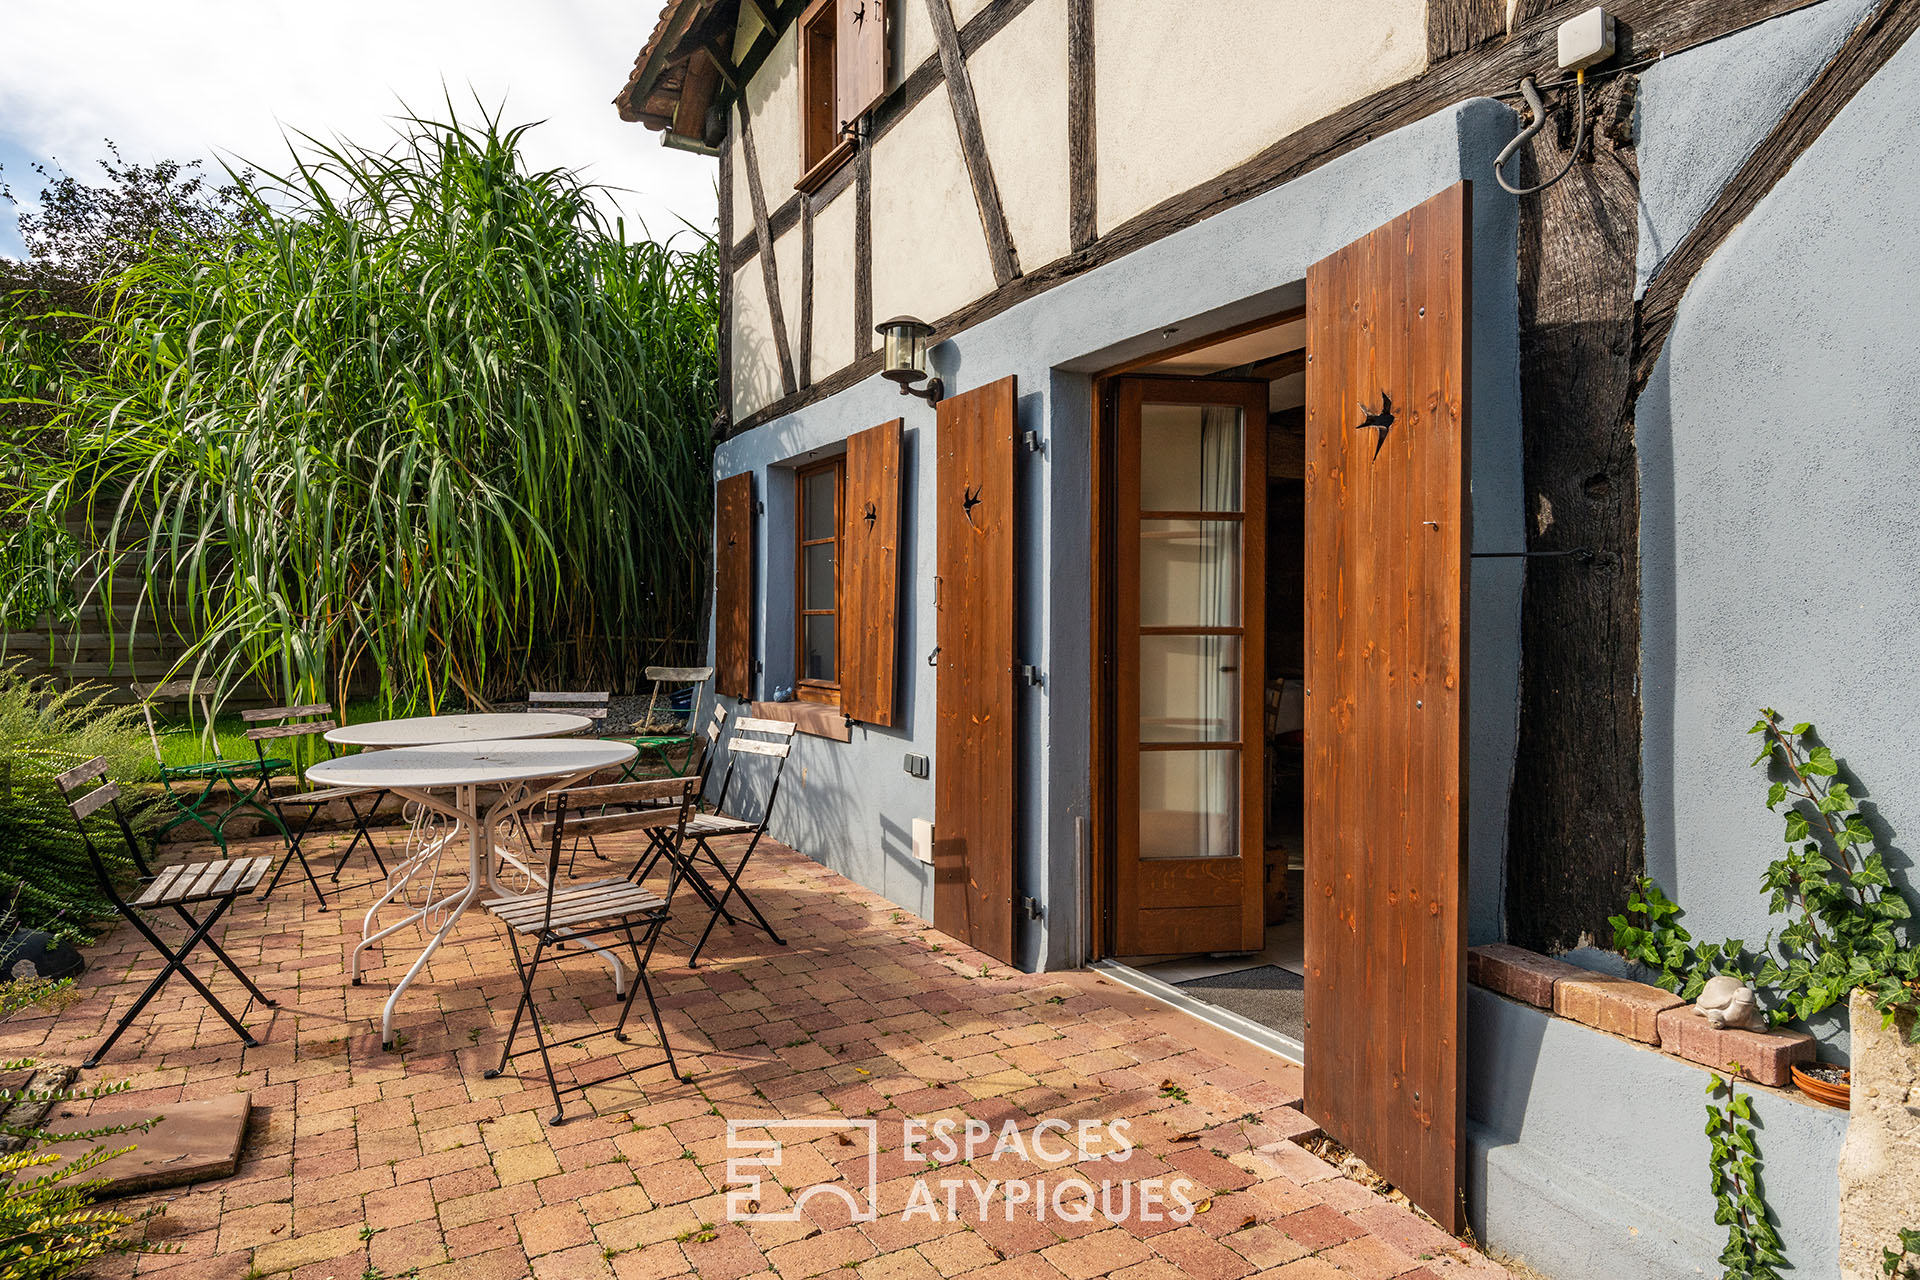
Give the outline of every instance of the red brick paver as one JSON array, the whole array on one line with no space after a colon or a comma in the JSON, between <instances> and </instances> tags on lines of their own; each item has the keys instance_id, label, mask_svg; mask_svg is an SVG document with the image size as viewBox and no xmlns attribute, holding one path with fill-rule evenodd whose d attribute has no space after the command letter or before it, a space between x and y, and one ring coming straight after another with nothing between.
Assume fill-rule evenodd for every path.
<instances>
[{"instance_id":1,"label":"red brick paver","mask_svg":"<svg viewBox=\"0 0 1920 1280\"><path fill-rule=\"evenodd\" d=\"M962 945L811 860L763 843L746 883L790 945L722 926L693 970L683 960L704 921L691 894L680 899L653 974L686 1083L656 1066L567 1099L569 1123L548 1127L552 1104L535 1056L489 1082L518 990L505 939L490 916L471 913L404 998L395 1020L401 1052L379 1046L379 1008L421 941L404 931L355 988L345 975L369 891L348 891L323 915L291 877L270 902L243 901L229 917L223 945L281 1006L244 1014L262 1046L245 1051L183 982L168 986L85 1083L124 1081L129 1090L99 1104L120 1111L249 1090L256 1110L238 1175L132 1204L167 1206L147 1227L181 1252L107 1260L98 1276L313 1276L485 1280L858 1275L863 1280L1093 1280L1097 1277L1418 1276L1423 1266L1506 1274L1402 1207L1351 1189L1331 1168L1282 1138L1312 1130L1298 1113L1299 1072L1092 974L1021 975ZM158 965L134 936L119 928L90 952L83 1000L56 1015L19 1016L0 1028L0 1056L78 1063ZM577 1038L612 1024L618 1012L604 964L575 951L541 976L541 1008L563 1076L591 1077L659 1056L645 1019L630 1044ZM789 1136L759 1194L762 1213L799 1206L795 1221L730 1221L727 1122L799 1118L874 1122L879 1214L870 1221L814 1184L865 1190L864 1138L824 1128ZM991 1135L969 1154L928 1138L910 1152L907 1123L945 1120ZM1062 1151L1054 1133L1031 1145L1040 1119L1093 1126L1092 1151ZM634 853L611 838L601 848L619 866ZM234 982L222 974L212 984L238 1008ZM1197 1211L1176 1221L1178 1188ZM1116 1132L1135 1148L1117 1160Z\"/></svg>"}]
</instances>

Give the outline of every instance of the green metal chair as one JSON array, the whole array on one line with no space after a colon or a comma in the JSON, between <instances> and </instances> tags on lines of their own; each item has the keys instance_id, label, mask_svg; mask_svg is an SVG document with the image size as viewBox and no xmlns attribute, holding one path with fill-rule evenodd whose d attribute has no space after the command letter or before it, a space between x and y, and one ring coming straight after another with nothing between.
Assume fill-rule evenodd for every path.
<instances>
[{"instance_id":1,"label":"green metal chair","mask_svg":"<svg viewBox=\"0 0 1920 1280\"><path fill-rule=\"evenodd\" d=\"M700 707L702 686L712 677L713 667L684 668L652 666L645 669L645 676L654 682L645 716L630 726L630 736L608 737L635 746L637 754L625 770L625 777L639 776L643 769L650 772L655 761L666 777L689 774L699 739L693 728ZM683 714L671 706L671 688L693 686L689 706Z\"/></svg>"},{"instance_id":2,"label":"green metal chair","mask_svg":"<svg viewBox=\"0 0 1920 1280\"><path fill-rule=\"evenodd\" d=\"M263 801L271 775L291 769L292 761L262 754L255 760L224 758L213 725L211 691L189 678L149 685L136 683L132 686L148 728L162 784L178 813L160 828L160 837L175 827L192 822L206 831L224 850L226 846L225 824L237 814L247 811L267 820L277 830L285 832L284 822ZM161 741L192 735L203 743L202 759L191 765L168 764ZM162 729L153 714L156 702L181 701L188 707L186 725ZM188 799L172 786L179 781L200 782L199 793ZM215 796L223 787L228 798L224 808ZM195 703L200 708L200 725L192 723ZM204 747L211 743L212 759L205 758Z\"/></svg>"}]
</instances>

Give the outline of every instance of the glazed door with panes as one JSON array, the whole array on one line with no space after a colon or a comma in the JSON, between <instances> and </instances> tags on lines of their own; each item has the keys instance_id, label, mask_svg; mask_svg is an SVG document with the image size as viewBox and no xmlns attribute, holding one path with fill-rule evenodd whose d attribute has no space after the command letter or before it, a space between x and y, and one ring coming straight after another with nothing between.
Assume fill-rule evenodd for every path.
<instances>
[{"instance_id":1,"label":"glazed door with panes","mask_svg":"<svg viewBox=\"0 0 1920 1280\"><path fill-rule=\"evenodd\" d=\"M1261 754L1267 389L1264 383L1131 377L1114 382L1116 488L1114 636L1114 952L1123 955L1259 950L1263 943Z\"/></svg>"}]
</instances>

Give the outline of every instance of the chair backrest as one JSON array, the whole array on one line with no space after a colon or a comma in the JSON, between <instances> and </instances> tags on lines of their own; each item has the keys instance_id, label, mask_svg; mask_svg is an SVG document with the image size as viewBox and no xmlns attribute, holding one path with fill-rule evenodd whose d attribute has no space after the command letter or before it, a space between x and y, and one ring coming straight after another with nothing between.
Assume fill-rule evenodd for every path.
<instances>
[{"instance_id":1,"label":"chair backrest","mask_svg":"<svg viewBox=\"0 0 1920 1280\"><path fill-rule=\"evenodd\" d=\"M692 762L693 772L700 782L696 792L696 801L704 797L713 762L718 753L718 746L724 732L727 721L727 710L716 701L704 730L695 739L695 757Z\"/></svg>"},{"instance_id":2,"label":"chair backrest","mask_svg":"<svg viewBox=\"0 0 1920 1280\"><path fill-rule=\"evenodd\" d=\"M242 719L251 726L243 735L253 743L263 778L266 772L266 742L323 735L337 727L330 703L317 703L242 711Z\"/></svg>"},{"instance_id":3,"label":"chair backrest","mask_svg":"<svg viewBox=\"0 0 1920 1280\"><path fill-rule=\"evenodd\" d=\"M96 757L56 776L55 780L79 831L100 887L118 909L127 909L118 893L112 876L93 841L87 819L104 807L110 807L132 860L141 877L151 877L152 873L141 852L138 841L119 803L120 787L106 777L108 763L105 757Z\"/></svg>"},{"instance_id":4,"label":"chair backrest","mask_svg":"<svg viewBox=\"0 0 1920 1280\"><path fill-rule=\"evenodd\" d=\"M701 688L713 675L713 667L678 667L650 666L645 669L645 677L654 682L647 709L644 723L638 727L640 732L650 732L654 729L663 691L679 686L693 686L694 692L685 718L669 716L669 721L676 721L683 732L690 729L699 710Z\"/></svg>"},{"instance_id":5,"label":"chair backrest","mask_svg":"<svg viewBox=\"0 0 1920 1280\"><path fill-rule=\"evenodd\" d=\"M769 757L775 760L766 796L755 822L756 834L764 829L770 816L791 749L796 726L791 722L741 716L735 719L728 740L728 764L716 802L716 809L724 812L737 769L743 756Z\"/></svg>"},{"instance_id":6,"label":"chair backrest","mask_svg":"<svg viewBox=\"0 0 1920 1280\"><path fill-rule=\"evenodd\" d=\"M603 727L601 723L607 718L611 695L609 691L582 692L529 691L527 712L567 713L583 716L593 722L585 732L595 732Z\"/></svg>"},{"instance_id":7,"label":"chair backrest","mask_svg":"<svg viewBox=\"0 0 1920 1280\"><path fill-rule=\"evenodd\" d=\"M545 798L549 819L539 827L535 837L549 840L543 926L551 926L554 891L561 880L560 850L567 837L595 836L614 832L671 829L667 837L676 843L684 837L685 826L693 812L698 778L682 777L579 786L549 791ZM678 880L677 869L670 875L667 897L669 904Z\"/></svg>"},{"instance_id":8,"label":"chair backrest","mask_svg":"<svg viewBox=\"0 0 1920 1280\"><path fill-rule=\"evenodd\" d=\"M153 712L153 704L162 701L185 701L189 709L189 721L193 704L197 701L202 713L202 728L212 740L212 749L216 760L223 759L217 734L211 732L213 717L211 702L213 690L191 678L182 678L169 681L148 684L135 682L130 686L138 701L150 738L156 761L164 765L165 761Z\"/></svg>"}]
</instances>

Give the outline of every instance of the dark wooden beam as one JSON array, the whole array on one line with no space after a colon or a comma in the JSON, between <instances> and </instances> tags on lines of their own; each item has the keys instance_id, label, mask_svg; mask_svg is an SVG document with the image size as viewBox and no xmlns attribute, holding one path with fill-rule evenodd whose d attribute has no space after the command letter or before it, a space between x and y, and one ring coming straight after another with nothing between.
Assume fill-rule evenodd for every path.
<instances>
[{"instance_id":1,"label":"dark wooden beam","mask_svg":"<svg viewBox=\"0 0 1920 1280\"><path fill-rule=\"evenodd\" d=\"M1016 253L1006 221L988 151L968 68L949 0L926 0L937 48L940 56L963 156L974 193L997 286L1005 286L1020 274Z\"/></svg>"},{"instance_id":2,"label":"dark wooden beam","mask_svg":"<svg viewBox=\"0 0 1920 1280\"><path fill-rule=\"evenodd\" d=\"M735 95L740 94L745 84L740 70L717 44L705 46L705 50L721 78Z\"/></svg>"},{"instance_id":3,"label":"dark wooden beam","mask_svg":"<svg viewBox=\"0 0 1920 1280\"><path fill-rule=\"evenodd\" d=\"M742 0L745 4L755 12L766 27L771 30L776 28L779 19L776 11L770 8L765 0Z\"/></svg>"},{"instance_id":4,"label":"dark wooden beam","mask_svg":"<svg viewBox=\"0 0 1920 1280\"><path fill-rule=\"evenodd\" d=\"M734 266L731 255L733 215L733 140L729 137L722 140L718 167L718 330L717 334L718 376L718 421L724 427L732 421L732 374L731 345Z\"/></svg>"},{"instance_id":5,"label":"dark wooden beam","mask_svg":"<svg viewBox=\"0 0 1920 1280\"><path fill-rule=\"evenodd\" d=\"M1067 63L1067 120L1069 155L1070 248L1077 251L1087 248L1097 237L1097 210L1093 0L1068 0Z\"/></svg>"},{"instance_id":6,"label":"dark wooden beam","mask_svg":"<svg viewBox=\"0 0 1920 1280\"><path fill-rule=\"evenodd\" d=\"M871 145L862 140L853 167L855 171L854 281L854 338L852 350L862 357L873 351L874 325L872 299Z\"/></svg>"},{"instance_id":7,"label":"dark wooden beam","mask_svg":"<svg viewBox=\"0 0 1920 1280\"><path fill-rule=\"evenodd\" d=\"M905 115L945 82L940 54L932 54L874 109L866 141L870 145L886 135ZM960 32L962 51L970 58L1033 0L992 0ZM797 225L799 213L798 192L771 213L771 226L776 239ZM816 194L815 212L823 210L847 186L843 168L824 182ZM743 262L758 250L751 235L736 244L736 258Z\"/></svg>"},{"instance_id":8,"label":"dark wooden beam","mask_svg":"<svg viewBox=\"0 0 1920 1280\"><path fill-rule=\"evenodd\" d=\"M813 286L815 270L814 249L813 205L811 198L803 198L800 230L801 240L800 328L797 376L802 390L810 385L811 377L814 319Z\"/></svg>"},{"instance_id":9,"label":"dark wooden beam","mask_svg":"<svg viewBox=\"0 0 1920 1280\"><path fill-rule=\"evenodd\" d=\"M1421 76L1377 92L1278 141L1244 163L1127 220L1087 248L1027 272L1012 282L932 322L945 339L1077 276L1297 178L1355 150L1375 138L1411 124L1465 99L1510 92L1523 75L1535 73L1557 57L1556 24L1563 11L1556 8L1521 26L1512 36L1446 60ZM1820 0L1618 0L1618 16L1631 29L1636 57L1658 51L1670 55L1722 37L1742 27L1809 6ZM742 421L735 430L749 430L854 384L879 368L875 359L854 365L816 383L804 396L774 402Z\"/></svg>"},{"instance_id":10,"label":"dark wooden beam","mask_svg":"<svg viewBox=\"0 0 1920 1280\"><path fill-rule=\"evenodd\" d=\"M1428 55L1430 63L1436 63L1457 54L1466 52L1505 32L1505 0L1428 0Z\"/></svg>"},{"instance_id":11,"label":"dark wooden beam","mask_svg":"<svg viewBox=\"0 0 1920 1280\"><path fill-rule=\"evenodd\" d=\"M768 311L785 395L791 397L799 391L780 296L777 266L749 115L744 98L736 102L750 202L762 271Z\"/></svg>"},{"instance_id":12,"label":"dark wooden beam","mask_svg":"<svg viewBox=\"0 0 1920 1280\"><path fill-rule=\"evenodd\" d=\"M1603 133L1563 181L1520 202L1519 324L1526 549L1538 551L1598 550L1603 559L1543 558L1527 562L1523 590L1519 734L1510 791L1505 909L1509 941L1550 954L1579 945L1583 938L1610 939L1608 915L1621 911L1644 862L1640 772L1638 478L1631 396L1638 191L1637 159L1626 140ZM1515 163L1515 181L1530 184L1560 169L1573 142L1571 91L1561 90L1552 106L1554 126L1537 133ZM1631 90L1629 76L1607 82L1592 114L1604 116L1612 96Z\"/></svg>"},{"instance_id":13,"label":"dark wooden beam","mask_svg":"<svg viewBox=\"0 0 1920 1280\"><path fill-rule=\"evenodd\" d=\"M1872 14L1855 29L1822 71L1728 181L1708 209L1650 281L1641 301L1638 352L1633 372L1635 394L1646 385L1671 330L1680 301L1698 271L1844 107L1920 27L1920 0L1882 0Z\"/></svg>"}]
</instances>

